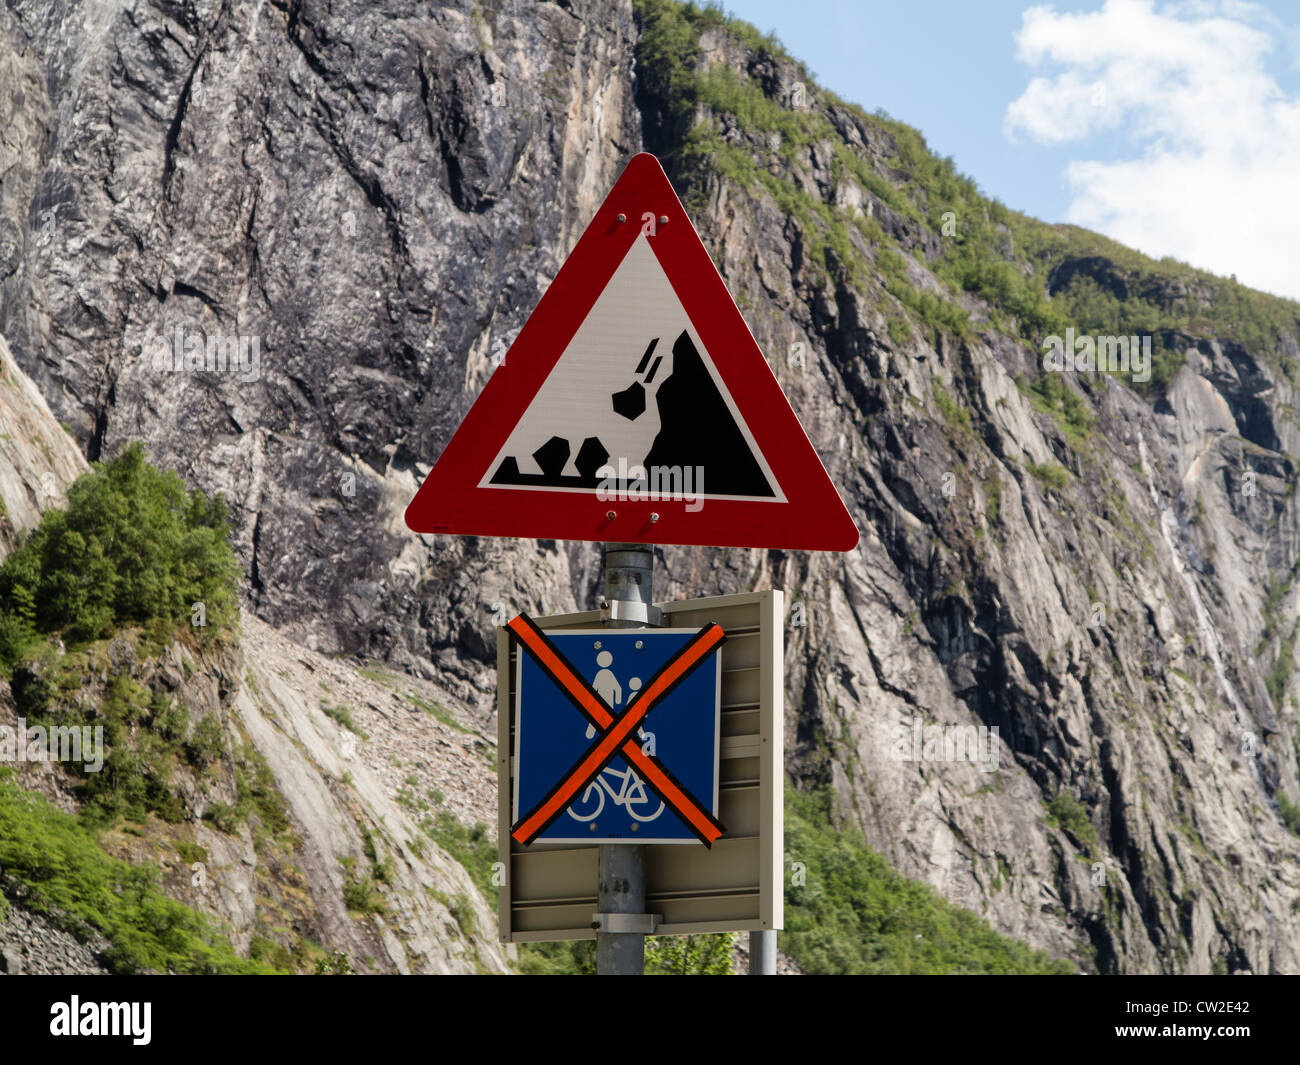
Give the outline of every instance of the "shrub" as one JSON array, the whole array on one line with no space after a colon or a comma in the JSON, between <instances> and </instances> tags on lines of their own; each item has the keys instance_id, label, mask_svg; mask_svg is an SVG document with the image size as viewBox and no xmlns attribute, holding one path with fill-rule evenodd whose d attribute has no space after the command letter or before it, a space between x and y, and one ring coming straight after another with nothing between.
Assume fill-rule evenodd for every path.
<instances>
[{"instance_id":1,"label":"shrub","mask_svg":"<svg viewBox=\"0 0 1300 1065\"><path fill-rule=\"evenodd\" d=\"M1057 491L1064 489L1069 482L1069 475L1067 470L1058 464L1050 463L1039 464L1031 462L1026 465L1030 473L1041 483Z\"/></svg>"},{"instance_id":2,"label":"shrub","mask_svg":"<svg viewBox=\"0 0 1300 1065\"><path fill-rule=\"evenodd\" d=\"M225 752L224 732L219 716L215 714L209 714L201 719L194 727L191 736L185 744L185 749L190 762L198 768L206 768L219 760Z\"/></svg>"},{"instance_id":3,"label":"shrub","mask_svg":"<svg viewBox=\"0 0 1300 1065\"><path fill-rule=\"evenodd\" d=\"M237 828L241 820L238 810L229 804L219 801L209 804L201 818L213 825L217 830L227 834L232 834Z\"/></svg>"},{"instance_id":4,"label":"shrub","mask_svg":"<svg viewBox=\"0 0 1300 1065\"><path fill-rule=\"evenodd\" d=\"M67 509L48 511L29 539L0 566L0 668L10 671L36 636L59 632L72 644L107 637L120 627L138 625L161 635L189 622L193 603L204 603L210 632L234 623L238 608L237 587L240 571L230 544L226 505L220 497L210 500L198 491L187 492L177 474L157 471L145 459L142 446L136 442L110 462L98 464L69 487Z\"/></svg>"},{"instance_id":5,"label":"shrub","mask_svg":"<svg viewBox=\"0 0 1300 1065\"><path fill-rule=\"evenodd\" d=\"M735 935L731 933L699 935L648 937L646 945L645 971L647 975L732 975Z\"/></svg>"},{"instance_id":6,"label":"shrub","mask_svg":"<svg viewBox=\"0 0 1300 1065\"><path fill-rule=\"evenodd\" d=\"M1089 818L1086 809L1080 801L1067 791L1062 790L1056 797L1046 804L1048 815L1046 820L1049 825L1067 830L1090 846L1098 841L1096 831Z\"/></svg>"}]
</instances>

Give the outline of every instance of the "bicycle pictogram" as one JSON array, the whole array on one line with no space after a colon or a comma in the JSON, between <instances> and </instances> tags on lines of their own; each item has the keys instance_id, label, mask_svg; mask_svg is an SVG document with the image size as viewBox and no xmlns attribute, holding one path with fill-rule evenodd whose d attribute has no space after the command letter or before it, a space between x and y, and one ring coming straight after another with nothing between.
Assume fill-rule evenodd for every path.
<instances>
[{"instance_id":1,"label":"bicycle pictogram","mask_svg":"<svg viewBox=\"0 0 1300 1065\"><path fill-rule=\"evenodd\" d=\"M659 798L657 807L650 814L643 811L653 805L656 797L645 785L644 781L630 768L624 772L609 766L585 789L580 799L573 802L568 809L569 816L582 823L594 820L604 808L606 792L616 805L624 806L633 819L642 823L654 821L664 812L665 802ZM617 787L610 780L617 782Z\"/></svg>"}]
</instances>

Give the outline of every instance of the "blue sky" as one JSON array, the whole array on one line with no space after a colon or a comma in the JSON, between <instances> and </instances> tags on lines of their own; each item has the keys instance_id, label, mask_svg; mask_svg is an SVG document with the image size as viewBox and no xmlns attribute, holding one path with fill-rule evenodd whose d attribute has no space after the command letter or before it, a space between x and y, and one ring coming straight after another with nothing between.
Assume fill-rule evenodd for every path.
<instances>
[{"instance_id":1,"label":"blue sky","mask_svg":"<svg viewBox=\"0 0 1300 1065\"><path fill-rule=\"evenodd\" d=\"M934 151L952 158L986 193L1039 218L1087 225L1156 257L1167 254L1278 294L1300 298L1300 214L1295 201L1300 189L1300 3L1245 3L1238 0L1101 0L1035 3L1019 0L723 0L729 12L780 38L790 53L805 62L819 83L872 111L879 107L920 130Z\"/></svg>"}]
</instances>

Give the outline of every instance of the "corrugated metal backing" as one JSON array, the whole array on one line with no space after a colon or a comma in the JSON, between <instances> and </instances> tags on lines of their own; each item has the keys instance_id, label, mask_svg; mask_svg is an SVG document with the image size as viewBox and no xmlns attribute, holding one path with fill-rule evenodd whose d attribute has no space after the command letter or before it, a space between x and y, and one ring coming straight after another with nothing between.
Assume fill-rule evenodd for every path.
<instances>
[{"instance_id":1,"label":"corrugated metal backing","mask_svg":"<svg viewBox=\"0 0 1300 1065\"><path fill-rule=\"evenodd\" d=\"M647 909L662 916L657 935L782 928L783 882L783 591L774 590L661 605L664 627L698 627L716 621L729 637L722 649L721 751L719 817L727 832L709 850L702 845L651 845L647 847ZM498 908L502 941L594 939L591 919L596 910L597 846L535 845L523 849L510 838L513 767L516 660L505 628L498 630L499 801L498 848L507 873ZM598 610L534 619L543 630L579 629L600 625Z\"/></svg>"}]
</instances>

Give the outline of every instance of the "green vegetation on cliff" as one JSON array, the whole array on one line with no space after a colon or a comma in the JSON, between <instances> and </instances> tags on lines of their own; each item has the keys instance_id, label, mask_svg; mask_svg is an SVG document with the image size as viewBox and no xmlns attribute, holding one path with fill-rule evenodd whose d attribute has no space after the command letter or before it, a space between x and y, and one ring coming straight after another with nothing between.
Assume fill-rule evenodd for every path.
<instances>
[{"instance_id":1,"label":"green vegetation on cliff","mask_svg":"<svg viewBox=\"0 0 1300 1065\"><path fill-rule=\"evenodd\" d=\"M194 816L178 775L234 795L234 803L206 802L205 819L222 832L253 823L256 839L288 832L289 820L264 758L229 730L219 713L195 714L167 685L156 683L163 647L183 648L177 667L188 677L199 652L221 653L238 618L238 566L231 546L225 506L149 465L140 446L131 445L112 461L97 465L69 488L67 509L47 511L37 529L0 565L0 674L9 680L15 708L27 728L102 729L102 765L88 748L61 764L81 805L75 816L22 789L13 770L0 770L0 891L83 938L94 932L109 940L104 962L116 972L239 973L270 972L267 963L242 960L209 919L162 893L159 868L115 858L107 831L122 821L184 823ZM186 854L205 853L184 840Z\"/></svg>"},{"instance_id":2,"label":"green vegetation on cliff","mask_svg":"<svg viewBox=\"0 0 1300 1065\"><path fill-rule=\"evenodd\" d=\"M1069 974L1073 966L996 933L975 914L948 902L932 887L899 875L849 824L835 825L829 792L804 794L787 789L785 817L787 862L800 864L785 897L785 931L780 934L780 945L806 972L821 974Z\"/></svg>"},{"instance_id":3,"label":"green vegetation on cliff","mask_svg":"<svg viewBox=\"0 0 1300 1065\"><path fill-rule=\"evenodd\" d=\"M160 892L158 869L148 865L133 865L104 853L95 834L72 816L55 809L43 797L19 787L12 769L0 769L0 888L28 909L48 916L55 924L83 937L93 930L109 940L104 962L116 973L269 973L267 966L240 958L208 919Z\"/></svg>"},{"instance_id":4,"label":"green vegetation on cliff","mask_svg":"<svg viewBox=\"0 0 1300 1065\"><path fill-rule=\"evenodd\" d=\"M27 648L38 639L57 632L70 645L106 638L125 626L139 626L160 640L185 624L199 637L232 625L237 615L239 567L230 543L226 506L220 497L211 500L197 490L187 492L178 475L150 467L138 442L128 447L113 461L97 465L69 488L67 509L49 511L31 537L0 566L0 669L9 672Z\"/></svg>"},{"instance_id":5,"label":"green vegetation on cliff","mask_svg":"<svg viewBox=\"0 0 1300 1065\"><path fill-rule=\"evenodd\" d=\"M796 272L805 264L815 278L864 289L870 278L896 298L921 324L959 336L970 332L970 316L956 301L964 291L980 297L989 308L989 325L1034 344L1071 326L1082 336L1153 336L1152 379L1133 387L1149 392L1174 376L1192 339L1207 338L1244 345L1300 382L1300 368L1282 352L1282 335L1300 336L1300 304L1256 291L1170 258L1155 260L1074 225L1045 225L988 197L948 159L931 152L920 132L880 111L871 114L817 86L806 69L773 38L724 13L720 5L667 0L633 0L640 31L637 47L638 101L644 115L646 146L664 159L689 208L699 210L719 174L758 199L768 198L799 227L792 253ZM700 37L720 30L736 44L737 62L701 66ZM948 290L947 297L918 289L901 265L915 255ZM841 194L845 185L855 185L876 202L869 212Z\"/></svg>"},{"instance_id":6,"label":"green vegetation on cliff","mask_svg":"<svg viewBox=\"0 0 1300 1065\"><path fill-rule=\"evenodd\" d=\"M193 716L181 700L140 682L138 665L178 638L192 649L212 648L230 635L237 620L239 567L231 545L225 502L186 489L177 475L150 466L139 443L130 445L110 462L96 465L69 488L67 509L47 511L37 529L0 565L0 670L8 676L18 713L32 727L102 727L106 751L102 770L87 772L84 763L67 763L63 769L77 776L84 823L106 825L122 817L141 823L152 814L175 824L188 816L173 779L180 768L212 777L226 771L235 785L237 804L209 803L205 817L224 832L256 814L264 831L283 832L289 825L260 755L229 737L217 715ZM86 693L97 692L93 705L87 705Z\"/></svg>"},{"instance_id":7,"label":"green vegetation on cliff","mask_svg":"<svg viewBox=\"0 0 1300 1065\"><path fill-rule=\"evenodd\" d=\"M787 872L784 931L779 934L780 948L808 974L1070 974L1074 966L998 934L976 915L948 902L933 888L898 874L849 824L836 825L829 791L801 793L787 787L785 813ZM728 973L735 940L729 936L652 937L647 940L646 973ZM594 942L530 944L520 948L520 970L527 974L587 974L595 972Z\"/></svg>"}]
</instances>

